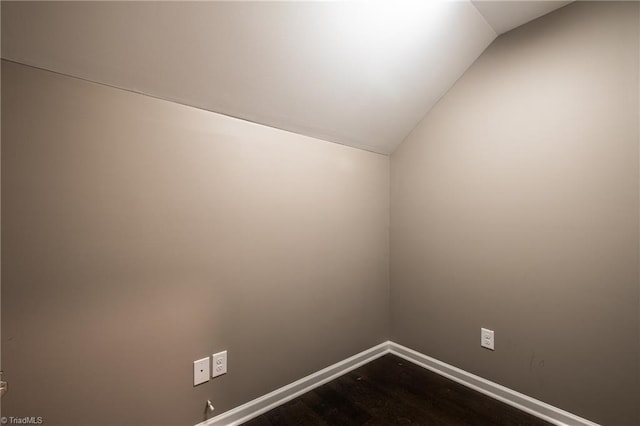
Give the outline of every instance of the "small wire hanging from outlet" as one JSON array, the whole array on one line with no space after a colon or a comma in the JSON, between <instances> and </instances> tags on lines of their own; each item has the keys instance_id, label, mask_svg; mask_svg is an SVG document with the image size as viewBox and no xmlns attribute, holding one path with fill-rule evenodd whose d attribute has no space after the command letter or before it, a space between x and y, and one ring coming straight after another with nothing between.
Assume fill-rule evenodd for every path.
<instances>
[{"instance_id":1,"label":"small wire hanging from outlet","mask_svg":"<svg viewBox=\"0 0 640 426\"><path fill-rule=\"evenodd\" d=\"M207 400L205 408L205 420L208 420L211 416L213 413L213 412L215 409L211 401L209 400Z\"/></svg>"}]
</instances>

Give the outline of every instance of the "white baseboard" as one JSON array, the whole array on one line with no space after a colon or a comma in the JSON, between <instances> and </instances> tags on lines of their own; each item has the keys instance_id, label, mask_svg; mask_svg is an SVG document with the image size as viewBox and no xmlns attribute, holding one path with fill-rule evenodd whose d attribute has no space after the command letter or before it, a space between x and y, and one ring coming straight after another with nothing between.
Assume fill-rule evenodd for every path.
<instances>
[{"instance_id":1,"label":"white baseboard","mask_svg":"<svg viewBox=\"0 0 640 426\"><path fill-rule=\"evenodd\" d=\"M518 392L465 371L393 342L389 342L389 352L404 359L454 381L537 417L559 426L598 426L597 424L568 412Z\"/></svg>"},{"instance_id":2,"label":"white baseboard","mask_svg":"<svg viewBox=\"0 0 640 426\"><path fill-rule=\"evenodd\" d=\"M292 383L212 418L197 425L198 426L235 426L243 423L289 401L346 373L389 353L389 342L385 342L371 348Z\"/></svg>"},{"instance_id":3,"label":"white baseboard","mask_svg":"<svg viewBox=\"0 0 640 426\"><path fill-rule=\"evenodd\" d=\"M480 377L393 342L387 341L303 378L299 380L196 425L197 426L235 426L240 425L311 390L328 382L384 355L390 353L507 404L558 426L599 426L598 424Z\"/></svg>"}]
</instances>

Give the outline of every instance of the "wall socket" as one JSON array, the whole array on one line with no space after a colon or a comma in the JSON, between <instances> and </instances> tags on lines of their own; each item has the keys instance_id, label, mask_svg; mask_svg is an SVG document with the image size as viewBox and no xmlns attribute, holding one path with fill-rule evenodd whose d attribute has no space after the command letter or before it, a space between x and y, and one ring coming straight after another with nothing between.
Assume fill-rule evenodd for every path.
<instances>
[{"instance_id":1,"label":"wall socket","mask_svg":"<svg viewBox=\"0 0 640 426\"><path fill-rule=\"evenodd\" d=\"M494 331L489 329L481 328L481 346L487 348L491 350L494 350Z\"/></svg>"},{"instance_id":2,"label":"wall socket","mask_svg":"<svg viewBox=\"0 0 640 426\"><path fill-rule=\"evenodd\" d=\"M216 377L227 373L227 351L223 351L212 355L213 362L213 366L212 373L211 377Z\"/></svg>"}]
</instances>

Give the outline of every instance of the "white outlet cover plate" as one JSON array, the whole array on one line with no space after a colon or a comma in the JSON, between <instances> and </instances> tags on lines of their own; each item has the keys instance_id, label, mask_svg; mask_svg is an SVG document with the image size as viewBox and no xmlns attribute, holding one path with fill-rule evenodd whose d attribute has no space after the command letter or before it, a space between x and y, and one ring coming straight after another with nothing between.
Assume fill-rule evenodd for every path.
<instances>
[{"instance_id":1,"label":"white outlet cover plate","mask_svg":"<svg viewBox=\"0 0 640 426\"><path fill-rule=\"evenodd\" d=\"M494 331L489 329L481 328L481 346L487 348L491 350L494 350Z\"/></svg>"},{"instance_id":2,"label":"white outlet cover plate","mask_svg":"<svg viewBox=\"0 0 640 426\"><path fill-rule=\"evenodd\" d=\"M211 358L207 357L193 362L194 372L194 386L207 382L209 380L210 372L210 359Z\"/></svg>"},{"instance_id":3,"label":"white outlet cover plate","mask_svg":"<svg viewBox=\"0 0 640 426\"><path fill-rule=\"evenodd\" d=\"M223 351L212 355L213 362L212 377L216 377L227 373L227 351Z\"/></svg>"}]
</instances>

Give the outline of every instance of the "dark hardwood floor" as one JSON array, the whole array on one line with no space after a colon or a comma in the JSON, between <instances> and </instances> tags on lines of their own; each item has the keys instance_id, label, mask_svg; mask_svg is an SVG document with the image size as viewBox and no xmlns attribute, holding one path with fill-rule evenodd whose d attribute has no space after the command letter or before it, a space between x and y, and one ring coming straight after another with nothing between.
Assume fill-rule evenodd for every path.
<instances>
[{"instance_id":1,"label":"dark hardwood floor","mask_svg":"<svg viewBox=\"0 0 640 426\"><path fill-rule=\"evenodd\" d=\"M525 425L529 426L550 424L413 364L393 355L386 355L309 392L246 423L250 426L323 425L385 425Z\"/></svg>"}]
</instances>

